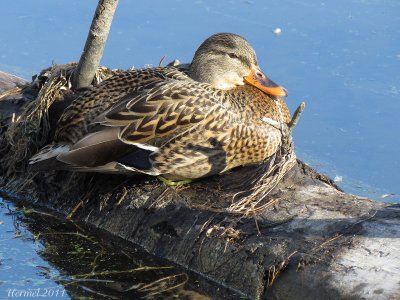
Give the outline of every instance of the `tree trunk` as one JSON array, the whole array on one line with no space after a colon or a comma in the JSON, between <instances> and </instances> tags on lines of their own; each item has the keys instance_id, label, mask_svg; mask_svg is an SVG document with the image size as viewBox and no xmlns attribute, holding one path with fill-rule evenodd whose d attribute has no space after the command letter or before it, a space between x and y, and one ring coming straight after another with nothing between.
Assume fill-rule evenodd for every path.
<instances>
[{"instance_id":1,"label":"tree trunk","mask_svg":"<svg viewBox=\"0 0 400 300\"><path fill-rule=\"evenodd\" d=\"M118 2L118 0L99 0L99 2L94 16L92 22L83 52L78 65L74 73L73 80L73 87L76 89L88 86L92 83L95 73L100 63L105 45L108 36L112 21Z\"/></svg>"}]
</instances>

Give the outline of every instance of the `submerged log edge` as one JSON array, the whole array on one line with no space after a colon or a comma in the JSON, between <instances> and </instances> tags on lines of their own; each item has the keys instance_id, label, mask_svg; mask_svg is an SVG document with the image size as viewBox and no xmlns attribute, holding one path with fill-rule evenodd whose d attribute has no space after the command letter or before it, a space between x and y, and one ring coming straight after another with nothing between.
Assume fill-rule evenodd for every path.
<instances>
[{"instance_id":1,"label":"submerged log edge","mask_svg":"<svg viewBox=\"0 0 400 300\"><path fill-rule=\"evenodd\" d=\"M131 177L60 172L35 176L34 183L38 197L26 200L33 204L48 208L67 217L84 222L99 232L105 232L119 240L139 246L150 254L166 259L226 287L240 292L244 297L272 299L390 299L400 298L400 206L377 202L345 193L339 190L331 179L316 172L301 161L297 163L269 195L271 203L259 214L246 216L230 214L214 208L222 207L233 198L246 178L252 177L261 170L260 166L240 168L222 176L215 176L181 187L170 187L151 177ZM26 100L12 93L0 100L0 123L14 113L18 114ZM23 85L19 78L0 72L0 92Z\"/></svg>"}]
</instances>

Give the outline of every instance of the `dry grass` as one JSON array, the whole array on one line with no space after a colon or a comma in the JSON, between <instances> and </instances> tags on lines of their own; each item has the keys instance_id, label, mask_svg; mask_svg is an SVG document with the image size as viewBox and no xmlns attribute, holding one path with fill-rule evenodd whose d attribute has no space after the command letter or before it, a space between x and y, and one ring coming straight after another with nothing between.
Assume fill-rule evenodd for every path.
<instances>
[{"instance_id":1,"label":"dry grass","mask_svg":"<svg viewBox=\"0 0 400 300\"><path fill-rule=\"evenodd\" d=\"M257 180L250 185L250 191L246 191L246 193L250 193L250 194L240 199L240 195L245 192L240 192L234 195L232 203L227 210L229 213L245 215L256 215L275 203L278 199L271 199L267 197L280 181L286 174L296 163L296 155L291 147L289 151L285 151L281 148L269 161L269 162L261 166L261 171L256 174L263 174ZM238 198L241 200L236 200Z\"/></svg>"},{"instance_id":2,"label":"dry grass","mask_svg":"<svg viewBox=\"0 0 400 300\"><path fill-rule=\"evenodd\" d=\"M49 117L48 113L50 107L55 101L63 96L64 92L71 89L71 77L76 66L76 62L64 65L55 65L42 71L27 88L38 89L38 93L35 100L28 103L21 114L17 116L13 115L12 119L6 131L2 136L0 142L2 149L3 156L0 160L0 164L2 168L2 182L0 184L16 192L29 192L29 187L35 174L26 172L27 162L32 155L43 146L47 141L50 130ZM113 71L100 66L94 80L94 84L97 84L103 80L113 75ZM0 95L0 99L20 93L24 91L18 88L6 91Z\"/></svg>"},{"instance_id":3,"label":"dry grass","mask_svg":"<svg viewBox=\"0 0 400 300\"><path fill-rule=\"evenodd\" d=\"M0 93L0 101L6 98L7 97L11 97L20 95L23 89L20 87L15 87Z\"/></svg>"},{"instance_id":4,"label":"dry grass","mask_svg":"<svg viewBox=\"0 0 400 300\"><path fill-rule=\"evenodd\" d=\"M304 109L305 105L303 101L295 112L291 121L287 126L281 123L282 144L279 150L271 157L267 163L261 165L261 169L255 173L262 175L249 184L251 190L234 194L232 204L226 209L230 213L244 215L255 215L263 211L268 207L280 200L278 199L271 199L267 197L280 181L296 163L296 158L292 138L292 130L296 125ZM235 200L244 193L249 194L239 200Z\"/></svg>"}]
</instances>

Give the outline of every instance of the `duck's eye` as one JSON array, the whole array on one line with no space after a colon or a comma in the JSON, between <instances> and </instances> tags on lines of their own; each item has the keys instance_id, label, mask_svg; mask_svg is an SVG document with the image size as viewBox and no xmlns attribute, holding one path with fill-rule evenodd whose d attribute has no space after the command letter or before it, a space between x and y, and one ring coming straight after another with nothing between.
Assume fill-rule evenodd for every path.
<instances>
[{"instance_id":1,"label":"duck's eye","mask_svg":"<svg viewBox=\"0 0 400 300\"><path fill-rule=\"evenodd\" d=\"M231 58L235 59L239 59L239 56L234 53L228 53L228 56Z\"/></svg>"}]
</instances>

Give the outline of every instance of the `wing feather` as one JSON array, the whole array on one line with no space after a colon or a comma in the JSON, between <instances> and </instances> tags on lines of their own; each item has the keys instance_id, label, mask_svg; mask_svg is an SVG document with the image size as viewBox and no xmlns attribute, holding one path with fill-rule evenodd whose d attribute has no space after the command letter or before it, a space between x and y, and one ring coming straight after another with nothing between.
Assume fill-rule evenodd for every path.
<instances>
[{"instance_id":1,"label":"wing feather","mask_svg":"<svg viewBox=\"0 0 400 300\"><path fill-rule=\"evenodd\" d=\"M190 127L202 121L209 113L211 108L216 104L210 86L196 83L190 80L183 81L171 80L156 85L151 89L140 95L136 93L126 95L115 105L102 114L103 124L109 126L120 126L119 138L125 143L130 144L145 143L154 139L175 133L183 128Z\"/></svg>"}]
</instances>

